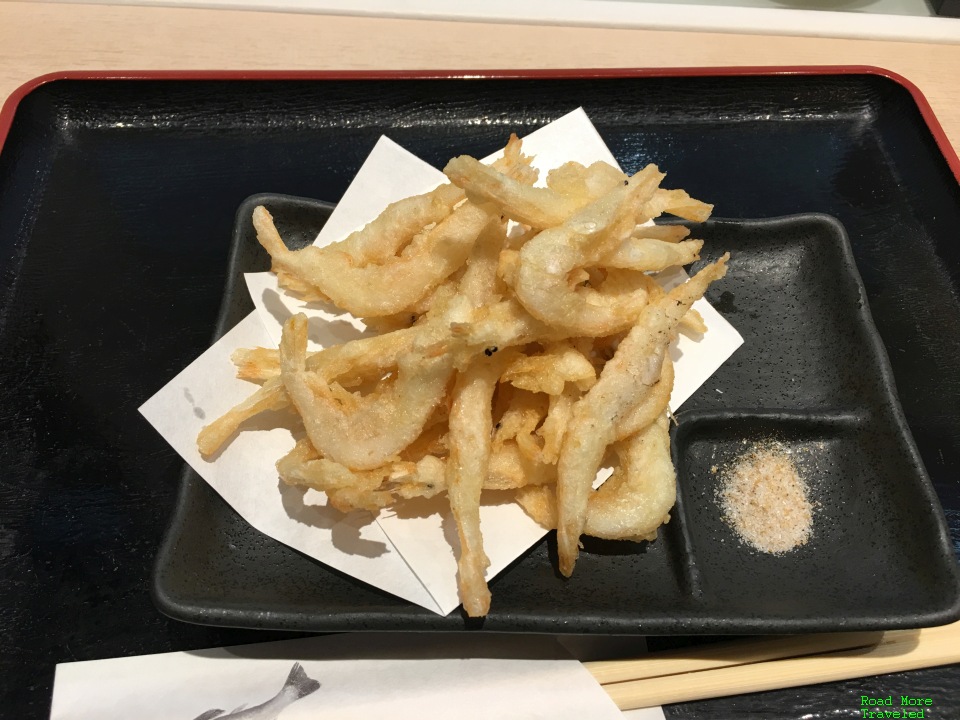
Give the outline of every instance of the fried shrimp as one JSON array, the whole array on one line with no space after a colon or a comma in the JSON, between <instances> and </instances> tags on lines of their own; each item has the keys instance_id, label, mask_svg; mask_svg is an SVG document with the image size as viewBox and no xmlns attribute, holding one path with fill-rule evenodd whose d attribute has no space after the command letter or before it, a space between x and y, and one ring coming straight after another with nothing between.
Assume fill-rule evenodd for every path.
<instances>
[{"instance_id":1,"label":"fried shrimp","mask_svg":"<svg viewBox=\"0 0 960 720\"><path fill-rule=\"evenodd\" d=\"M694 222L703 222L707 220L712 212L713 206L690 197L686 191L677 189L672 190L658 189L651 200L647 203L644 209L650 219L658 217L665 212Z\"/></svg>"},{"instance_id":2,"label":"fried shrimp","mask_svg":"<svg viewBox=\"0 0 960 720\"><path fill-rule=\"evenodd\" d=\"M458 324L452 327L453 332L468 346L483 348L492 347L510 347L534 342L564 339L564 333L553 328L531 315L516 299L511 297L500 302L486 307L479 308L468 317L467 322Z\"/></svg>"},{"instance_id":3,"label":"fried shrimp","mask_svg":"<svg viewBox=\"0 0 960 720\"><path fill-rule=\"evenodd\" d=\"M563 391L559 394L550 396L547 414L537 432L543 443L540 454L541 461L551 465L557 464L562 443L572 414L573 407L582 392L576 385L566 384Z\"/></svg>"},{"instance_id":4,"label":"fried shrimp","mask_svg":"<svg viewBox=\"0 0 960 720\"><path fill-rule=\"evenodd\" d=\"M325 456L354 470L372 469L391 459L416 439L436 407L443 398L453 371L452 359L446 354L435 355L432 348L416 348L399 359L395 380L382 382L376 391L366 396L354 396L350 408L333 392L330 384L320 374L306 370L307 321L305 315L297 314L285 322L280 349L281 377L288 395L303 419L307 434L315 448Z\"/></svg>"},{"instance_id":5,"label":"fried shrimp","mask_svg":"<svg viewBox=\"0 0 960 720\"><path fill-rule=\"evenodd\" d=\"M676 479L670 456L669 410L675 372L668 347L682 329L695 343L708 328L692 305L726 270L727 255L688 280L681 267L698 260L704 244L680 224L652 224L665 212L695 223L706 220L713 208L682 191L659 188L664 175L652 164L630 177L608 163L566 163L548 172L544 187L535 187L539 174L513 135L500 158L488 165L466 156L450 160L444 171L452 183L388 206L378 218L338 243L290 252L266 208L258 207L252 216L259 241L268 252L280 286L305 298L329 301L366 323L372 334L308 354L306 316L296 314L285 322L279 349L249 348L233 353L237 377L254 383L251 396L202 429L196 443L208 462L251 417L287 409L303 422L293 449L276 463L277 475L288 486L317 490L335 510L377 513L404 500L446 494L459 542L453 541L460 599L467 616L487 616L492 602L486 574L505 559L481 533L482 491L513 492L527 514L545 527L556 528L561 573L571 575L583 533L606 539L653 540L676 500ZM594 490L602 461L616 456L613 474Z\"/></svg>"},{"instance_id":6,"label":"fried shrimp","mask_svg":"<svg viewBox=\"0 0 960 720\"><path fill-rule=\"evenodd\" d=\"M484 551L480 525L480 499L490 460L492 425L492 397L502 370L509 360L506 352L499 356L479 356L463 371L459 373L453 389L449 420L449 460L447 464L447 486L448 496L460 539L460 554L458 560L458 579L462 603L468 615L474 617L487 615L490 604L490 592L485 579L485 572L490 562Z\"/></svg>"},{"instance_id":7,"label":"fried shrimp","mask_svg":"<svg viewBox=\"0 0 960 720\"><path fill-rule=\"evenodd\" d=\"M591 536L605 539L654 540L658 527L668 519L668 515L676 500L676 476L670 452L669 419L662 413L657 419L633 436L614 445L620 464L611 477L593 493L590 498L584 531Z\"/></svg>"},{"instance_id":8,"label":"fried shrimp","mask_svg":"<svg viewBox=\"0 0 960 720\"><path fill-rule=\"evenodd\" d=\"M711 283L724 276L729 255L724 255L719 261L706 267L685 283L675 288L658 300L644 308L635 325L620 343L613 358L605 365L598 381L575 405L558 462L558 548L561 574L571 575L578 554L579 538L583 531L589 494L607 447L615 440L617 423L650 394L660 379L666 349L680 320L694 302L701 297Z\"/></svg>"},{"instance_id":9,"label":"fried shrimp","mask_svg":"<svg viewBox=\"0 0 960 720\"><path fill-rule=\"evenodd\" d=\"M618 423L616 429L616 440L622 440L636 433L649 425L667 412L670 398L674 383L674 365L667 352L663 357L659 379L642 398Z\"/></svg>"},{"instance_id":10,"label":"fried shrimp","mask_svg":"<svg viewBox=\"0 0 960 720\"><path fill-rule=\"evenodd\" d=\"M596 163L588 168L572 163L552 172L546 188L528 186L469 156L460 156L449 161L444 171L454 184L464 189L470 198L495 204L506 217L534 228L547 228L563 223L575 213L622 182L625 175L606 163Z\"/></svg>"},{"instance_id":11,"label":"fried shrimp","mask_svg":"<svg viewBox=\"0 0 960 720\"><path fill-rule=\"evenodd\" d=\"M255 209L252 217L258 240L271 256L273 268L283 286L312 299L327 299L358 317L377 318L395 315L423 300L463 265L477 239L494 216L477 204L464 202L465 192L455 185L445 184L427 193L392 203L372 222L342 240L323 247L308 246L296 251L289 250L280 236L267 209L261 206ZM521 154L521 141L513 134L500 158L489 169L520 187L528 187L537 179L537 171L530 167L531 159Z\"/></svg>"},{"instance_id":12,"label":"fried shrimp","mask_svg":"<svg viewBox=\"0 0 960 720\"><path fill-rule=\"evenodd\" d=\"M428 229L418 233L401 252L399 256L391 256L376 263L362 264L363 260L336 244L323 247L309 246L297 251L288 250L276 230L269 212L262 205L254 210L254 223L258 239L271 256L275 268L307 282L321 294L352 314L362 317L376 317L394 314L423 298L463 264L477 238L492 218L481 208L466 202ZM390 293L383 293L381 288L390 288Z\"/></svg>"},{"instance_id":13,"label":"fried shrimp","mask_svg":"<svg viewBox=\"0 0 960 720\"><path fill-rule=\"evenodd\" d=\"M289 401L279 377L274 377L268 381L248 398L202 429L197 438L198 449L205 458L214 455L247 420L263 412L283 409L289 406Z\"/></svg>"},{"instance_id":14,"label":"fried shrimp","mask_svg":"<svg viewBox=\"0 0 960 720\"><path fill-rule=\"evenodd\" d=\"M327 382L336 381L340 387L353 387L370 378L379 377L397 365L400 356L410 351L415 341L426 336L427 327L416 327L397 331L384 335L360 339L313 353L306 357L305 369L320 376ZM198 448L205 458L215 454L246 421L263 412L281 410L290 406L290 399L280 378L280 354L278 350L258 348L235 352L233 359L238 368L238 378L265 380L261 388L248 398L203 428L198 437Z\"/></svg>"},{"instance_id":15,"label":"fried shrimp","mask_svg":"<svg viewBox=\"0 0 960 720\"><path fill-rule=\"evenodd\" d=\"M268 348L258 347L256 348L242 348L237 350L231 355L231 359L237 369L237 378L263 383L272 378L278 378L280 373L278 350Z\"/></svg>"},{"instance_id":16,"label":"fried shrimp","mask_svg":"<svg viewBox=\"0 0 960 720\"><path fill-rule=\"evenodd\" d=\"M298 487L307 487L325 492L331 505L342 512L363 509L374 513L399 498L432 497L445 490L445 462L429 454L418 461L392 461L372 470L358 471L320 456L307 438L299 440L292 451L277 462L278 475L286 484Z\"/></svg>"},{"instance_id":17,"label":"fried shrimp","mask_svg":"<svg viewBox=\"0 0 960 720\"><path fill-rule=\"evenodd\" d=\"M636 289L632 293L618 294L615 303L602 297L602 288L570 286L569 276L578 269L597 264L607 253L618 248L633 232L641 206L653 195L664 175L651 165L561 224L544 230L521 248L514 290L519 300L530 313L545 323L562 328L571 335L594 336L608 335L631 326L638 313L647 303L649 290L647 275L639 274Z\"/></svg>"},{"instance_id":18,"label":"fried shrimp","mask_svg":"<svg viewBox=\"0 0 960 720\"><path fill-rule=\"evenodd\" d=\"M669 419L663 414L657 420L632 437L613 446L619 462L610 478L589 496L584 533L590 536L605 539L639 541L656 539L657 528L669 520L669 513L676 500L676 477L670 454ZM527 485L517 492L518 502L531 517L545 528L554 529L557 525L557 505L555 489L550 485Z\"/></svg>"},{"instance_id":19,"label":"fried shrimp","mask_svg":"<svg viewBox=\"0 0 960 720\"><path fill-rule=\"evenodd\" d=\"M507 367L500 379L522 389L532 392L541 392L550 395L561 395L567 382L577 383L578 387L583 390L589 389L596 378L596 371L588 359L567 341L561 341L548 344L542 353L520 356Z\"/></svg>"},{"instance_id":20,"label":"fried shrimp","mask_svg":"<svg viewBox=\"0 0 960 720\"><path fill-rule=\"evenodd\" d=\"M599 266L646 271L660 271L672 266L687 265L699 259L699 253L703 244L703 240L688 240L674 243L655 239L639 237L625 240L621 245L598 261Z\"/></svg>"}]
</instances>

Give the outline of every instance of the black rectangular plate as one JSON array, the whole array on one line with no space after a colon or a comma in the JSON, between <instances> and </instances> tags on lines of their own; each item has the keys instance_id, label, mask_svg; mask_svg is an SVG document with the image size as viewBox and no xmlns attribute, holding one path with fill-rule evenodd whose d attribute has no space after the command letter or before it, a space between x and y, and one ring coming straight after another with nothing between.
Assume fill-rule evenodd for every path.
<instances>
[{"instance_id":1,"label":"black rectangular plate","mask_svg":"<svg viewBox=\"0 0 960 720\"><path fill-rule=\"evenodd\" d=\"M762 221L713 221L695 230L706 242L705 261L730 250L730 272L710 290L710 297L734 321L745 340L743 348L683 407L672 440L681 498L656 544L587 540L573 578L557 577L553 534L491 583L496 605L483 628L527 632L692 633L768 633L915 626L945 621L957 614L959 596L956 561L937 499L900 412L886 355L875 329L845 231L835 219L817 214ZM332 571L248 527L192 470L187 469L178 509L156 568L155 597L163 612L188 621L322 630L435 628L439 618L400 600L385 604L383 593ZM802 548L781 556L763 555L744 546L724 523L715 497L719 475L711 471L744 452L743 442L775 438L801 457L816 508L814 538ZM254 207L266 204L291 248L311 242L331 210L329 204L287 196L256 195L242 204L237 214L228 286L217 331L222 335L253 309L241 274L269 269L269 258L257 242L250 218ZM459 611L438 625L464 627Z\"/></svg>"},{"instance_id":2,"label":"black rectangular plate","mask_svg":"<svg viewBox=\"0 0 960 720\"><path fill-rule=\"evenodd\" d=\"M135 412L140 404L207 347L222 299L233 215L246 196L265 191L336 200L381 133L437 165L458 152L482 155L501 145L507 132L526 133L582 104L627 171L653 159L669 172L668 183L716 203L718 215L753 219L816 211L839 218L847 234L920 456L956 532L960 498L955 479L960 465L960 254L956 242L960 205L957 183L909 91L889 78L871 74L702 77L270 81L59 81L40 87L22 99L0 158L0 390L4 507L7 577L27 576L41 567L49 593L35 593L28 609L19 585L5 589L27 623L11 622L17 648L36 642L38 622L58 637L73 634L70 609L89 614L92 601L120 643L145 616L117 612L143 595L146 562L172 509L180 460ZM891 433L899 476L875 506L883 511L904 496L916 507L889 516L911 521L901 528L873 519L868 524L919 590L864 591L860 614L817 620L782 593L745 621L742 607L707 613L717 582L692 530L690 489L682 497L684 521L672 525L664 542L616 556L593 548L569 583L556 578L547 542L493 582L495 604L484 630L677 633L722 632L774 632L789 627L819 628L930 624L957 616L957 580L940 514L900 433ZM204 484L181 488L211 524L177 536L177 557L196 560L199 574L161 564L157 579L178 577L182 585L158 587L165 609L188 608L193 621L251 627L315 629L458 629L465 623L458 613L444 619L345 578L253 533ZM722 397L709 382L687 405L701 413L680 464L695 467L704 442L721 448L730 442L710 412L741 412L746 435L773 428L797 444L820 432L827 447L860 449L862 433L889 433L898 426L867 388L879 371L847 372L853 389L843 394L838 378L815 378L810 391L825 404L807 405L771 394L733 402L730 392L758 391L757 366L738 365L740 354L722 372L735 374ZM639 588L618 577L607 598L601 569L657 564L668 579L663 587ZM755 312L746 288L718 289L711 297L745 335ZM751 226L714 224L708 247L743 252ZM855 482L869 468L886 467L883 457L852 461L838 449L835 461ZM823 340L857 323L821 303ZM645 598L674 592L685 601L656 615L646 613ZM695 568L677 562L679 542L689 542ZM214 578L205 562L238 573ZM861 560L847 557L851 574Z\"/></svg>"}]
</instances>

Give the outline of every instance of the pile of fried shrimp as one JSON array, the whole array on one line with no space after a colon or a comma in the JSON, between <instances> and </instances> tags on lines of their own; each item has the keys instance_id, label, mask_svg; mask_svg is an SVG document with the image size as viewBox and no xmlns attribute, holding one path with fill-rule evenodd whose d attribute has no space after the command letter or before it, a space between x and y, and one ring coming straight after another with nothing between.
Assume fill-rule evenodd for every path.
<instances>
[{"instance_id":1,"label":"pile of fried shrimp","mask_svg":"<svg viewBox=\"0 0 960 720\"><path fill-rule=\"evenodd\" d=\"M197 446L208 459L227 442L246 420L263 412L292 408L302 420L304 432L292 451L276 463L279 476L286 484L323 491L330 505L346 513L360 508L375 512L402 499L447 494L459 534L458 587L467 615L486 616L492 598L484 576L489 564L480 530L480 498L484 489L513 490L525 511L544 527L557 530L560 573L572 574L583 534L606 539L654 540L675 502L676 478L670 455L668 403L674 380L668 347L680 331L696 334L707 330L692 304L726 271L727 254L667 293L651 274L698 260L702 244L680 225L652 223L665 213L695 222L705 221L713 208L682 191L660 188L664 175L652 164L630 177L606 163L568 163L547 173L545 186L533 187L539 176L514 135L499 159L488 165L466 155L452 159L444 170L449 182L425 194L392 203L372 222L336 244L289 251L264 206L253 211L253 223L282 288L306 300L329 302L359 318L380 333L314 352L307 352L307 318L297 314L285 322L279 349L240 349L232 356L240 377L261 384L255 393L201 431ZM599 468L612 461L614 475L594 490Z\"/></svg>"}]
</instances>

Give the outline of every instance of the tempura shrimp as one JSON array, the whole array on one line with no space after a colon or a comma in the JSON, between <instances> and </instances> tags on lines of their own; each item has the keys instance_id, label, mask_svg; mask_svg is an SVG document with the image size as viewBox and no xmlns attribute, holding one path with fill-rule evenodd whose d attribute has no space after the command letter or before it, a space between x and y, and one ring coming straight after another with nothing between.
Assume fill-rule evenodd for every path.
<instances>
[{"instance_id":1,"label":"tempura shrimp","mask_svg":"<svg viewBox=\"0 0 960 720\"><path fill-rule=\"evenodd\" d=\"M605 365L598 381L574 406L573 415L566 433L558 464L558 548L561 573L569 577L577 558L579 539L583 531L589 494L607 447L616 439L618 422L624 418L650 394L659 383L667 347L679 323L692 304L703 295L709 285L725 275L728 254L703 269L692 278L644 308L635 325L620 343L613 358Z\"/></svg>"},{"instance_id":2,"label":"tempura shrimp","mask_svg":"<svg viewBox=\"0 0 960 720\"><path fill-rule=\"evenodd\" d=\"M560 225L542 231L521 248L514 289L519 300L532 315L545 322L580 336L595 336L609 335L631 326L638 313L648 302L649 289L647 275L639 272L634 292L619 294L614 303L596 288L577 285L571 288L570 277L574 271L596 264L608 253L618 249L634 230L643 204L652 197L664 175L651 164L640 172Z\"/></svg>"},{"instance_id":3,"label":"tempura shrimp","mask_svg":"<svg viewBox=\"0 0 960 720\"><path fill-rule=\"evenodd\" d=\"M670 454L669 421L666 415L661 415L658 419L630 438L614 445L619 462L610 478L589 496L583 533L596 538L638 541L655 539L658 527L666 521L676 499L676 477ZM557 505L555 489L550 485L529 485L516 491L518 502L533 519L546 528L552 529L557 526Z\"/></svg>"},{"instance_id":4,"label":"tempura shrimp","mask_svg":"<svg viewBox=\"0 0 960 720\"><path fill-rule=\"evenodd\" d=\"M281 379L289 397L303 418L304 426L312 444L323 456L355 470L372 469L388 461L413 442L420 434L434 410L446 394L447 384L453 373L453 361L449 354L437 353L432 349L414 347L411 352L399 357L395 379L382 382L375 391L365 396L347 394L347 398L319 374L306 370L307 319L299 313L285 323L280 347Z\"/></svg>"}]
</instances>

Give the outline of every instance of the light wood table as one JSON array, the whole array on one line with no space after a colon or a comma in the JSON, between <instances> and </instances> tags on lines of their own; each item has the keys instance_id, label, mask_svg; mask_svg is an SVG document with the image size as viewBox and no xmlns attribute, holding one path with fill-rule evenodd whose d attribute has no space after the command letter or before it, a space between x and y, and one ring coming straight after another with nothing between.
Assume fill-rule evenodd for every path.
<instances>
[{"instance_id":1,"label":"light wood table","mask_svg":"<svg viewBox=\"0 0 960 720\"><path fill-rule=\"evenodd\" d=\"M960 86L955 73L960 64L960 46L859 40L471 23L460 23L259 12L148 7L10 2L0 1L0 97L6 98L16 87L38 75L64 70L222 69L445 69L820 65L875 65L897 72L912 81L925 94L955 148L960 148Z\"/></svg>"}]
</instances>

